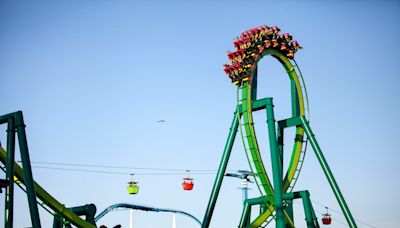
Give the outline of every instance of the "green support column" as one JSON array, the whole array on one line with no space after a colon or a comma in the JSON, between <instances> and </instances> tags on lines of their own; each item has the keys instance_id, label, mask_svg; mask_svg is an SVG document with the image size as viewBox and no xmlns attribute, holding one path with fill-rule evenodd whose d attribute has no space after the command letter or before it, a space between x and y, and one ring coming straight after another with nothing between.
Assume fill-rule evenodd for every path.
<instances>
[{"instance_id":1,"label":"green support column","mask_svg":"<svg viewBox=\"0 0 400 228\"><path fill-rule=\"evenodd\" d=\"M210 223L213 212L218 196L222 183L231 152L239 124L240 113L236 110L231 126L230 130L224 150L218 170L212 191L208 204L207 208L202 224L202 228L208 228Z\"/></svg>"},{"instance_id":2,"label":"green support column","mask_svg":"<svg viewBox=\"0 0 400 228\"><path fill-rule=\"evenodd\" d=\"M348 207L340 190L331 171L321 150L307 121L304 116L300 116L301 121L307 135L315 153L325 174L332 189L339 204L346 219L348 223L351 228L356 228L357 226Z\"/></svg>"},{"instance_id":3,"label":"green support column","mask_svg":"<svg viewBox=\"0 0 400 228\"><path fill-rule=\"evenodd\" d=\"M15 150L15 123L14 118L8 118L7 135L7 146L6 169L6 180L8 181L8 185L5 191L5 228L13 228L13 214L14 192L14 176L15 170L14 172Z\"/></svg>"},{"instance_id":4,"label":"green support column","mask_svg":"<svg viewBox=\"0 0 400 228\"><path fill-rule=\"evenodd\" d=\"M311 202L311 200L308 201L310 201L310 205L312 218L314 222L314 224L316 228L320 228L318 221L318 217L317 219L313 206Z\"/></svg>"},{"instance_id":5,"label":"green support column","mask_svg":"<svg viewBox=\"0 0 400 228\"><path fill-rule=\"evenodd\" d=\"M34 183L32 175L31 166L28 149L27 140L25 132L25 125L23 119L22 112L20 111L15 113L15 120L18 137L19 144L23 169L24 179L24 183L26 187L29 205L32 223L33 228L39 228L41 227L39 215L38 208L36 200L36 191L34 187Z\"/></svg>"},{"instance_id":6,"label":"green support column","mask_svg":"<svg viewBox=\"0 0 400 228\"><path fill-rule=\"evenodd\" d=\"M316 228L313 217L311 202L309 198L309 192L307 191L301 191L299 193L303 201L304 213L305 213L307 226L309 228Z\"/></svg>"},{"instance_id":7,"label":"green support column","mask_svg":"<svg viewBox=\"0 0 400 228\"><path fill-rule=\"evenodd\" d=\"M285 211L286 211L288 215L292 222L293 221L294 221L293 205L293 200L286 200L286 204ZM289 227L289 225L290 224L286 223L286 227Z\"/></svg>"},{"instance_id":8,"label":"green support column","mask_svg":"<svg viewBox=\"0 0 400 228\"><path fill-rule=\"evenodd\" d=\"M284 128L280 128L278 125L277 132L277 139L279 155L281 159L281 161L283 161L283 157L284 153L283 154L284 146ZM283 174L283 171L282 172Z\"/></svg>"},{"instance_id":9,"label":"green support column","mask_svg":"<svg viewBox=\"0 0 400 228\"><path fill-rule=\"evenodd\" d=\"M244 205L242 215L240 221L239 228L246 228L249 224L251 212L251 205L249 203L245 202Z\"/></svg>"},{"instance_id":10,"label":"green support column","mask_svg":"<svg viewBox=\"0 0 400 228\"><path fill-rule=\"evenodd\" d=\"M63 218L60 218L62 217L58 215L54 215L53 223L53 227L51 228L63 228Z\"/></svg>"},{"instance_id":11,"label":"green support column","mask_svg":"<svg viewBox=\"0 0 400 228\"><path fill-rule=\"evenodd\" d=\"M280 151L279 153L277 142L275 120L274 115L272 98L267 98L267 104L266 108L267 112L267 121L268 127L270 148L272 167L273 174L274 192L274 196L276 215L276 228L286 228L283 208L283 201L282 184L283 174L282 166L283 168L282 159L280 156Z\"/></svg>"},{"instance_id":12,"label":"green support column","mask_svg":"<svg viewBox=\"0 0 400 228\"><path fill-rule=\"evenodd\" d=\"M268 208L267 209L267 204L266 206L264 202L263 204L260 204L259 213L260 215L265 213L265 212Z\"/></svg>"},{"instance_id":13,"label":"green support column","mask_svg":"<svg viewBox=\"0 0 400 228\"><path fill-rule=\"evenodd\" d=\"M252 100L255 101L257 100L257 86L258 82L257 84L258 78L258 72L257 65L254 70L254 73L251 80L252 80L251 82L252 86L251 95Z\"/></svg>"},{"instance_id":14,"label":"green support column","mask_svg":"<svg viewBox=\"0 0 400 228\"><path fill-rule=\"evenodd\" d=\"M296 117L299 116L300 112L299 107L300 107L299 102L297 91L296 84L294 80L291 80L291 92L292 110L292 117Z\"/></svg>"}]
</instances>

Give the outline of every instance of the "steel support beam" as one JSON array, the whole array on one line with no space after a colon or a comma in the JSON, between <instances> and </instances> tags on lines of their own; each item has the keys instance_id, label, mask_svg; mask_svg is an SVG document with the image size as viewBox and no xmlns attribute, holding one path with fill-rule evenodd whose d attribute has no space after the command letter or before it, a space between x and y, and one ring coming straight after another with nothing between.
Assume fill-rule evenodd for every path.
<instances>
[{"instance_id":1,"label":"steel support beam","mask_svg":"<svg viewBox=\"0 0 400 228\"><path fill-rule=\"evenodd\" d=\"M233 120L231 126L230 130L224 150L218 170L211 194L206 211L202 224L202 228L208 228L211 221L211 219L215 206L221 186L229 159L237 132L240 120L240 112L235 112Z\"/></svg>"},{"instance_id":2,"label":"steel support beam","mask_svg":"<svg viewBox=\"0 0 400 228\"><path fill-rule=\"evenodd\" d=\"M276 214L276 228L286 228L285 221L283 203L282 181L283 177L283 170L282 158L278 149L276 133L276 129L272 98L267 98L267 104L266 108L267 112L267 121L269 136L269 140L271 157L272 169L273 173L274 193L274 199Z\"/></svg>"},{"instance_id":3,"label":"steel support beam","mask_svg":"<svg viewBox=\"0 0 400 228\"><path fill-rule=\"evenodd\" d=\"M308 122L304 116L300 116L300 119L311 144L319 162L332 189L338 202L345 217L348 223L351 228L356 228L357 226L353 217L349 209L333 175L330 169L319 145L308 123Z\"/></svg>"},{"instance_id":4,"label":"steel support beam","mask_svg":"<svg viewBox=\"0 0 400 228\"><path fill-rule=\"evenodd\" d=\"M34 187L34 183L32 173L27 141L25 130L25 126L22 113L23 112L19 111L15 113L15 118L16 128L18 136L18 139L21 156L22 165L23 167L25 184L27 192L28 200L32 222L32 226L35 228L41 227L39 215L38 208L36 201L36 191Z\"/></svg>"},{"instance_id":5,"label":"steel support beam","mask_svg":"<svg viewBox=\"0 0 400 228\"><path fill-rule=\"evenodd\" d=\"M14 177L15 169L14 171L15 151L15 122L14 118L8 118L7 135L7 145L6 170L6 181L8 182L5 191L5 228L13 228L13 219L14 187Z\"/></svg>"},{"instance_id":6,"label":"steel support beam","mask_svg":"<svg viewBox=\"0 0 400 228\"><path fill-rule=\"evenodd\" d=\"M313 214L314 214L313 211L312 205L309 197L310 195L308 191L301 191L299 193L301 197L302 198L304 211L306 218L307 227L310 228L315 228L319 227L317 220Z\"/></svg>"}]
</instances>

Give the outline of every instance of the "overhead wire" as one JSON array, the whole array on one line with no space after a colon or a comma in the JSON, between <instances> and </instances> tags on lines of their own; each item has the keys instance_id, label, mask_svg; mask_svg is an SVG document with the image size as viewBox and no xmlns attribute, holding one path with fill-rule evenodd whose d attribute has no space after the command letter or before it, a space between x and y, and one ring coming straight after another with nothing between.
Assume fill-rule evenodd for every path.
<instances>
[{"instance_id":1,"label":"overhead wire","mask_svg":"<svg viewBox=\"0 0 400 228\"><path fill-rule=\"evenodd\" d=\"M186 171L195 172L215 172L218 170L214 169L180 169L164 168L160 168L140 167L127 166L107 165L97 165L93 164L73 163L52 162L36 161L31 161L32 164L52 165L65 166L86 167L98 168L119 169L143 170L153 171L157 171L178 172L188 172ZM232 169L233 170L226 170L229 171L237 171ZM17 161L20 162L22 161Z\"/></svg>"},{"instance_id":2,"label":"overhead wire","mask_svg":"<svg viewBox=\"0 0 400 228\"><path fill-rule=\"evenodd\" d=\"M343 214L339 211L327 206L324 204L315 200L310 199L312 202L322 207L327 208L328 208L329 211L332 211L339 215L343 216L344 218L344 214ZM355 218L357 221L365 225L373 228L377 228L376 226L372 225L361 220ZM331 219L337 222L346 226L348 226L348 224L342 221L335 218L333 218ZM325 213L318 210L314 208L314 210L318 213L322 215L325 214ZM300 205L301 203L296 201L292 201Z\"/></svg>"},{"instance_id":3,"label":"overhead wire","mask_svg":"<svg viewBox=\"0 0 400 228\"><path fill-rule=\"evenodd\" d=\"M43 205L45 205L44 202L40 203L36 198L36 203L49 213L53 215L55 214L48 208ZM24 188L23 188L21 184L17 182L14 182L21 190L27 194L27 190ZM6 171L5 167L0 167L1 170L5 173L6 173Z\"/></svg>"},{"instance_id":4,"label":"overhead wire","mask_svg":"<svg viewBox=\"0 0 400 228\"><path fill-rule=\"evenodd\" d=\"M92 170L85 169L67 168L40 166L33 165L32 168L47 169L66 171L82 172L93 173L110 174L121 175L129 175L133 172L116 172L112 171ZM182 169L176 169L183 172L163 173L135 173L135 175L152 176L152 175L156 176L161 175L183 175L187 174L186 169L184 173ZM49 164L66 165L74 166L73 165L79 166L92 167L105 167L103 166L83 164L62 163L52 162L45 162ZM216 172L191 172L191 174L202 175L209 175L216 174ZM377 228L377 227L359 219L354 218L359 222L365 225L373 228ZM334 212L339 215L344 216L341 212L328 206L329 210ZM314 203L322 207L327 207L326 205L322 203L315 200L310 200ZM54 214L41 203L37 202L41 207L51 214ZM331 218L335 221L341 224L348 225L342 221L335 218ZM148 170L173 170L171 169L160 169L142 168ZM27 192L20 184L16 183L21 190ZM0 168L5 174L5 167L0 167ZM119 168L122 166L108 166L114 168ZM320 214L325 214L318 210L313 209ZM46 163L44 162L31 162L34 163ZM294 201L296 204L302 204L298 202Z\"/></svg>"},{"instance_id":5,"label":"overhead wire","mask_svg":"<svg viewBox=\"0 0 400 228\"><path fill-rule=\"evenodd\" d=\"M97 173L106 174L125 175L129 175L133 173L133 172L117 172L113 171L93 170L86 169L68 168L55 167L43 166L39 166L33 165L32 168L47 169L56 170L69 171L80 172ZM135 172L134 171L135 176L140 175L145 175L149 176L154 175L154 176L161 175L184 175L188 173L186 172L176 172L170 173L166 172L162 173L158 172L159 173L150 173L152 172L146 173L139 173ZM209 175L217 173L215 172L190 172L191 174L202 175Z\"/></svg>"},{"instance_id":6,"label":"overhead wire","mask_svg":"<svg viewBox=\"0 0 400 228\"><path fill-rule=\"evenodd\" d=\"M333 220L337 222L346 226L348 225L344 222L335 218L330 218ZM320 214L326 214L322 212L314 208L314 211ZM303 204L301 203L296 201L292 201L295 203L299 205Z\"/></svg>"},{"instance_id":7,"label":"overhead wire","mask_svg":"<svg viewBox=\"0 0 400 228\"><path fill-rule=\"evenodd\" d=\"M325 205L317 201L311 199L312 202L316 204L329 209L329 211L332 211L339 215L344 216L344 214L343 214L339 211L332 208L328 207ZM377 228L376 226L372 225L361 220L355 218L355 220L358 220L356 221L365 225L373 228ZM325 213L320 213L323 214Z\"/></svg>"}]
</instances>

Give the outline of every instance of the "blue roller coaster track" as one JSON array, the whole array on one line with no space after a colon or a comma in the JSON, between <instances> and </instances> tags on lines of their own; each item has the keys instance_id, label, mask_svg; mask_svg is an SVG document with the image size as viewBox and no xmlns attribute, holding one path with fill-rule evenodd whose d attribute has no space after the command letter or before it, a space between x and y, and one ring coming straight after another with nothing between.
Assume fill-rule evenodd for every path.
<instances>
[{"instance_id":1,"label":"blue roller coaster track","mask_svg":"<svg viewBox=\"0 0 400 228\"><path fill-rule=\"evenodd\" d=\"M202 225L201 221L194 216L186 212L178 210L173 209L159 208L152 207L140 205L129 204L123 203L118 203L120 204L115 204L108 207L95 217L96 222L106 215L108 213L115 210L120 209L118 208L129 209L138 210L156 212L161 212L174 213L181 214L190 218L196 221L200 226Z\"/></svg>"}]
</instances>

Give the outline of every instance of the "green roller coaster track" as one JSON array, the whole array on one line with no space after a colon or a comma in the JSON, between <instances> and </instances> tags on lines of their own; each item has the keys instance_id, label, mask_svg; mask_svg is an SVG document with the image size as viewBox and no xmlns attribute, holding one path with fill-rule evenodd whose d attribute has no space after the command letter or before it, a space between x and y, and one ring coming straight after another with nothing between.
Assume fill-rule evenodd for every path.
<instances>
[{"instance_id":1,"label":"green roller coaster track","mask_svg":"<svg viewBox=\"0 0 400 228\"><path fill-rule=\"evenodd\" d=\"M268 177L259 148L254 126L252 105L253 101L253 97L252 94L254 94L252 85L245 81L242 86L242 102L241 104L243 116L243 125L245 129L245 137L247 140L248 148L252 156L255 168L259 177L262 186L265 191L268 198L271 199L271 204L266 212L260 215L252 224L252 226L257 227L261 225L266 219L271 216L274 209L274 193L273 186ZM294 116L305 116L305 111L303 97L298 75L290 61L279 51L274 49L266 49L261 56L270 55L277 59L285 68L288 73L291 83L296 88L294 93L292 93L292 112ZM296 139L294 144L291 158L285 178L281 187L281 191L286 192L292 182L296 170L299 164L303 141L304 134L304 130L302 126L296 126ZM270 134L270 143L272 144L276 141L276 137ZM275 145L271 145L271 150L277 149L275 142ZM275 167L281 172L282 167ZM275 132L275 127L273 127L271 132ZM281 150L280 153L284 153ZM281 164L282 162L277 163Z\"/></svg>"},{"instance_id":2,"label":"green roller coaster track","mask_svg":"<svg viewBox=\"0 0 400 228\"><path fill-rule=\"evenodd\" d=\"M244 59L251 55L256 55L251 74L244 77L240 75L241 69L237 62L231 59L233 66L236 64L235 74L226 71L238 88L238 103L225 147L204 217L202 227L205 228L209 227L214 209L222 183L225 171L229 160L236 135L239 129L250 168L257 173L258 178L254 177L261 196L258 200L251 199L246 200L239 227L265 227L275 218L276 227L294 227L293 216L292 199L302 198L308 227L319 227L309 196L309 192L292 192L302 166L306 147L309 140L317 157L350 227L357 227L338 186L317 142L305 116L308 105L304 82L299 68L294 60L290 61L285 53L275 48L266 48L255 54L254 50L263 45L260 35L254 39L256 44L247 43L243 51L242 47L236 47L242 58L239 63L243 65ZM276 126L273 107L272 98L257 99L257 63L265 56L271 56L280 62L285 69L290 79L292 116L287 119L279 121ZM266 109L269 139L273 182L269 179L258 144L253 118L253 112ZM289 164L285 176L283 176L283 142L284 128L295 127L295 139ZM254 220L250 221L250 215L251 205L259 204L262 210ZM251 30L243 37L249 42L248 35L252 35L263 30L257 28L255 33Z\"/></svg>"},{"instance_id":3,"label":"green roller coaster track","mask_svg":"<svg viewBox=\"0 0 400 228\"><path fill-rule=\"evenodd\" d=\"M0 124L7 124L7 151L0 146L0 162L5 165L6 177L6 185L5 220L4 224L6 228L13 228L13 213L14 183L15 185L14 177L25 186L28 200L32 226L36 228L40 228L41 226L38 209L38 200L42 201L39 205L48 207L52 211L54 216L64 219L77 227L88 228L95 228L94 217L96 210L93 204L72 208L67 208L52 196L43 188L33 180L30 162L27 139L26 137L25 128L22 111L16 112L0 116ZM15 161L15 150L16 134L18 137L19 148L21 155L22 167L17 163ZM85 215L87 219L82 219L80 215Z\"/></svg>"}]
</instances>

